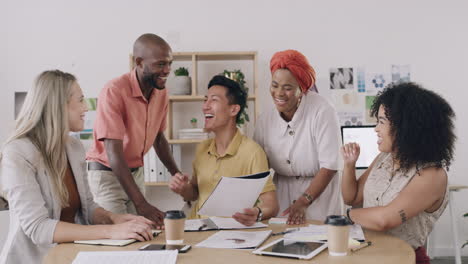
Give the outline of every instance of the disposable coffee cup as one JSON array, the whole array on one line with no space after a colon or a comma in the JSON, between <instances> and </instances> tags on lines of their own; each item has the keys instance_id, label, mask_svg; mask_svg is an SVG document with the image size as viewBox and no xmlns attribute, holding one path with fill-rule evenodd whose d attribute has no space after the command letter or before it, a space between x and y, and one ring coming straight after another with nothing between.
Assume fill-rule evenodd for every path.
<instances>
[{"instance_id":1,"label":"disposable coffee cup","mask_svg":"<svg viewBox=\"0 0 468 264\"><path fill-rule=\"evenodd\" d=\"M186 217L183 211L177 210L170 210L172 211L167 211L165 217L164 222L165 228L166 244L171 245L179 245L183 244L184 240L184 233L185 221Z\"/></svg>"},{"instance_id":2,"label":"disposable coffee cup","mask_svg":"<svg viewBox=\"0 0 468 264\"><path fill-rule=\"evenodd\" d=\"M348 252L349 233L351 222L347 217L339 215L331 215L326 218L325 224L327 224L328 236L328 251L330 256L346 256Z\"/></svg>"}]
</instances>

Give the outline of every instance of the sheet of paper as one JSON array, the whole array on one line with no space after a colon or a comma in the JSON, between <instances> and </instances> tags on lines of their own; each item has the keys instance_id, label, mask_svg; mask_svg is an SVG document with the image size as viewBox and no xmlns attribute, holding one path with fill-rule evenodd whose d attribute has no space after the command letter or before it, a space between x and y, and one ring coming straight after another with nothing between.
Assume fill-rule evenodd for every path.
<instances>
[{"instance_id":1,"label":"sheet of paper","mask_svg":"<svg viewBox=\"0 0 468 264\"><path fill-rule=\"evenodd\" d=\"M245 208L249 208L253 207L261 192L262 191L269 176L269 171L261 173L239 177L222 177L213 191L202 206L198 213L201 215L230 217L237 212L241 212Z\"/></svg>"},{"instance_id":2,"label":"sheet of paper","mask_svg":"<svg viewBox=\"0 0 468 264\"><path fill-rule=\"evenodd\" d=\"M234 219L232 218L214 217L210 217L210 218L215 224L220 229L244 229L259 228L263 228L268 226L268 225L258 222L251 226L246 226L238 222Z\"/></svg>"},{"instance_id":3,"label":"sheet of paper","mask_svg":"<svg viewBox=\"0 0 468 264\"><path fill-rule=\"evenodd\" d=\"M101 239L97 240L78 240L74 241L74 243L79 244L101 245L114 246L125 246L132 243L136 242L136 240L134 239L119 240L113 239ZM160 230L152 230L153 234L155 238L159 233L163 232Z\"/></svg>"},{"instance_id":4,"label":"sheet of paper","mask_svg":"<svg viewBox=\"0 0 468 264\"><path fill-rule=\"evenodd\" d=\"M256 231L252 232L244 231L219 231L200 243L196 245L196 247L213 248L227 248L234 249L251 248L255 248L261 245L271 234L271 229L266 231Z\"/></svg>"},{"instance_id":5,"label":"sheet of paper","mask_svg":"<svg viewBox=\"0 0 468 264\"><path fill-rule=\"evenodd\" d=\"M102 264L124 264L131 263L148 264L152 263L169 264L175 264L177 259L178 250L164 250L162 251L94 251L90 252L82 251L78 253L72 264L93 264L97 263Z\"/></svg>"},{"instance_id":6,"label":"sheet of paper","mask_svg":"<svg viewBox=\"0 0 468 264\"><path fill-rule=\"evenodd\" d=\"M307 227L302 227L297 231L291 233L285 234L284 238L293 240L302 241L309 241L326 240L328 239L327 234L327 225L314 225L312 224ZM356 224L350 227L350 238L356 240L365 240L364 234L361 226Z\"/></svg>"},{"instance_id":7,"label":"sheet of paper","mask_svg":"<svg viewBox=\"0 0 468 264\"><path fill-rule=\"evenodd\" d=\"M282 218L274 217L272 218L270 218L269 223L270 224L286 224L287 220L287 218L286 217Z\"/></svg>"},{"instance_id":8,"label":"sheet of paper","mask_svg":"<svg viewBox=\"0 0 468 264\"><path fill-rule=\"evenodd\" d=\"M215 217L211 217L206 219L190 219L185 221L185 231L202 231L222 229L240 229L263 228L268 226L262 223L256 223L251 226L246 226L238 222L232 218Z\"/></svg>"}]
</instances>

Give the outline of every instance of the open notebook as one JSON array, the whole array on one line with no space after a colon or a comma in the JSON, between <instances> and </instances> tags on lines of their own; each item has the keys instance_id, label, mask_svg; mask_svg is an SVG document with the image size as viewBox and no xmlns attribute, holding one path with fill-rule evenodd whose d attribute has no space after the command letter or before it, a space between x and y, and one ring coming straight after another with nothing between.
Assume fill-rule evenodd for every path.
<instances>
[{"instance_id":1,"label":"open notebook","mask_svg":"<svg viewBox=\"0 0 468 264\"><path fill-rule=\"evenodd\" d=\"M234 229L241 229L262 228L267 227L267 225L262 223L258 222L251 226L246 226L238 222L234 218L213 217L203 219L194 219L186 220L185 225L185 231L207 231L211 230Z\"/></svg>"},{"instance_id":2,"label":"open notebook","mask_svg":"<svg viewBox=\"0 0 468 264\"><path fill-rule=\"evenodd\" d=\"M137 241L138 240L132 239L119 240L111 239L101 239L97 240L77 240L73 243L80 244L98 245L113 246L124 246L128 245ZM152 230L153 234L153 237L156 237L162 231L158 230Z\"/></svg>"}]
</instances>

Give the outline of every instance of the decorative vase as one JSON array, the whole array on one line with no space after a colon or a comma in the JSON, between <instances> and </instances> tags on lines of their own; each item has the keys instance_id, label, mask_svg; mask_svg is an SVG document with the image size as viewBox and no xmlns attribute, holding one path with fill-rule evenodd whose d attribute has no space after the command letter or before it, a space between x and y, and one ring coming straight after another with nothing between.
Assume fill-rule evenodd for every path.
<instances>
[{"instance_id":1,"label":"decorative vase","mask_svg":"<svg viewBox=\"0 0 468 264\"><path fill-rule=\"evenodd\" d=\"M173 82L172 86L170 89L170 93L173 95L190 95L191 93L191 78L188 76L175 76Z\"/></svg>"}]
</instances>

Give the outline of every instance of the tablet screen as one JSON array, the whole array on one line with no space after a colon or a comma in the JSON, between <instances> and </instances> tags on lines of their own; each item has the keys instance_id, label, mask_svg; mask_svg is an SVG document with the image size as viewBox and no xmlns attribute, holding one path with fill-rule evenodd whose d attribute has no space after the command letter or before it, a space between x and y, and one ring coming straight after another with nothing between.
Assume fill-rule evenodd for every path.
<instances>
[{"instance_id":1,"label":"tablet screen","mask_svg":"<svg viewBox=\"0 0 468 264\"><path fill-rule=\"evenodd\" d=\"M282 240L277 243L270 246L264 249L263 248L263 252L269 252L289 254L297 255L301 255L305 256L311 253L320 247L323 246L323 243L315 242L302 242L294 241Z\"/></svg>"}]
</instances>

